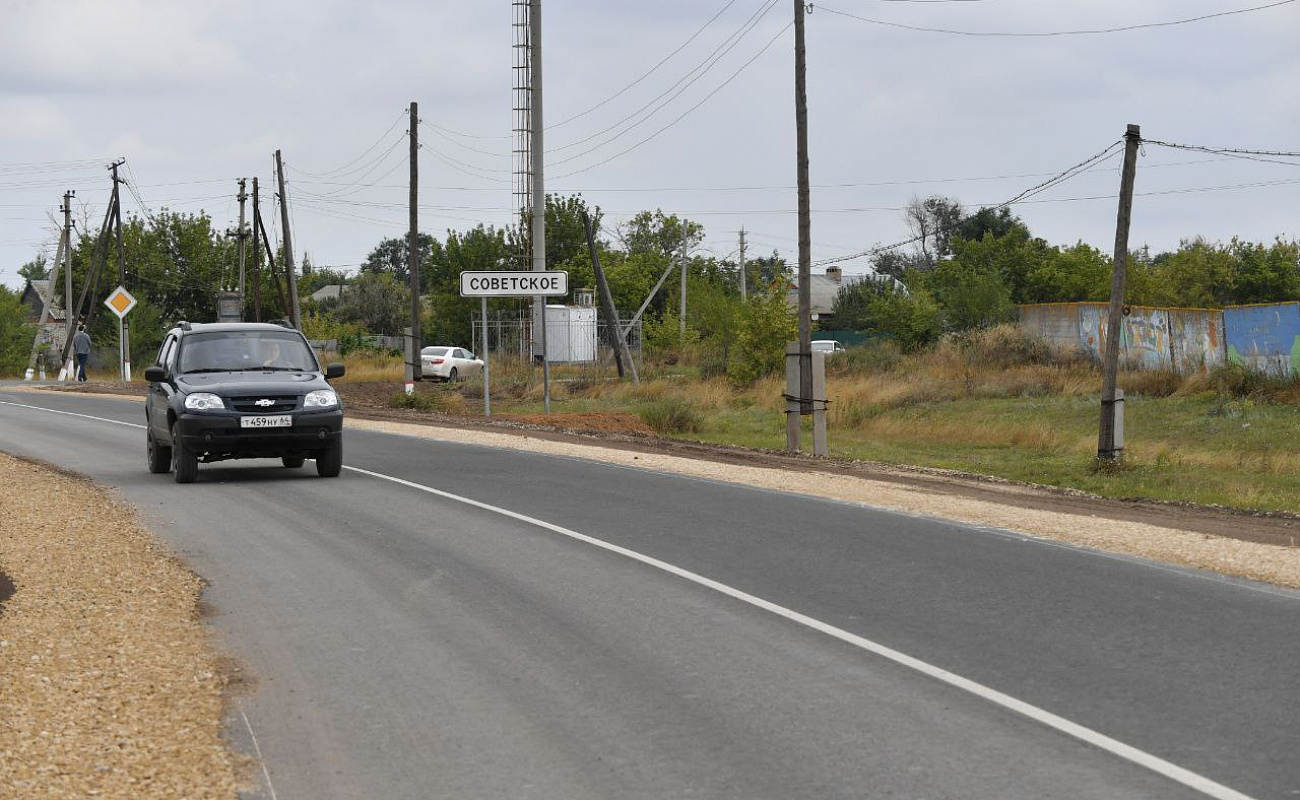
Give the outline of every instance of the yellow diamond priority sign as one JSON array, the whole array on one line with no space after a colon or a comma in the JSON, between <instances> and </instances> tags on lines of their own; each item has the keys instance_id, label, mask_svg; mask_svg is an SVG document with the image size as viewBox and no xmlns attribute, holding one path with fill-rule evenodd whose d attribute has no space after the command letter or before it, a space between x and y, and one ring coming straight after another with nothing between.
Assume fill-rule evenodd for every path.
<instances>
[{"instance_id":1,"label":"yellow diamond priority sign","mask_svg":"<svg viewBox=\"0 0 1300 800\"><path fill-rule=\"evenodd\" d=\"M124 288L119 286L106 298L105 303L119 318L124 318L134 307L138 301Z\"/></svg>"}]
</instances>

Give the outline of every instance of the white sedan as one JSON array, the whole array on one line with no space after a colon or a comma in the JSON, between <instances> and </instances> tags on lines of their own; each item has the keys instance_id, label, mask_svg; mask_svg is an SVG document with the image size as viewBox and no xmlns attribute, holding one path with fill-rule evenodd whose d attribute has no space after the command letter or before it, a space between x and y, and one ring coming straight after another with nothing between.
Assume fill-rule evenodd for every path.
<instances>
[{"instance_id":1,"label":"white sedan","mask_svg":"<svg viewBox=\"0 0 1300 800\"><path fill-rule=\"evenodd\" d=\"M432 346L421 349L421 376L453 381L462 377L481 373L484 362L462 348L443 346Z\"/></svg>"}]
</instances>

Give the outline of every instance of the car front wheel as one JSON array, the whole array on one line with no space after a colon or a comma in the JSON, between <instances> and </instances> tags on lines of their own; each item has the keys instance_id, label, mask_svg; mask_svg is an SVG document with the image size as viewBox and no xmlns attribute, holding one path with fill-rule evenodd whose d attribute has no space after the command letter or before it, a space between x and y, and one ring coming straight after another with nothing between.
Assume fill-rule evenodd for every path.
<instances>
[{"instance_id":1,"label":"car front wheel","mask_svg":"<svg viewBox=\"0 0 1300 800\"><path fill-rule=\"evenodd\" d=\"M198 455L186 445L181 437L178 423L171 428L173 465L175 472L175 483L191 483L196 480L198 468Z\"/></svg>"},{"instance_id":2,"label":"car front wheel","mask_svg":"<svg viewBox=\"0 0 1300 800\"><path fill-rule=\"evenodd\" d=\"M342 465L342 441L341 437L333 442L327 449L318 453L315 458L317 471L320 477L336 477L340 474Z\"/></svg>"}]
</instances>

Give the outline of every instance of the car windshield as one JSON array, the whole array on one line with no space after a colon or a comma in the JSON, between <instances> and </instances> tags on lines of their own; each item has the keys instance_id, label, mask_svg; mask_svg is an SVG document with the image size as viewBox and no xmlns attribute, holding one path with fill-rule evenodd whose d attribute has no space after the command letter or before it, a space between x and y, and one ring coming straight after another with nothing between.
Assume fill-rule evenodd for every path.
<instances>
[{"instance_id":1,"label":"car windshield","mask_svg":"<svg viewBox=\"0 0 1300 800\"><path fill-rule=\"evenodd\" d=\"M277 371L310 372L319 371L319 366L312 352L300 335L289 331L247 330L191 334L184 338L179 361L179 372L185 373L252 371Z\"/></svg>"},{"instance_id":2,"label":"car windshield","mask_svg":"<svg viewBox=\"0 0 1300 800\"><path fill-rule=\"evenodd\" d=\"M423 355L432 356L446 356L450 348L444 347L426 347L421 351Z\"/></svg>"}]
</instances>

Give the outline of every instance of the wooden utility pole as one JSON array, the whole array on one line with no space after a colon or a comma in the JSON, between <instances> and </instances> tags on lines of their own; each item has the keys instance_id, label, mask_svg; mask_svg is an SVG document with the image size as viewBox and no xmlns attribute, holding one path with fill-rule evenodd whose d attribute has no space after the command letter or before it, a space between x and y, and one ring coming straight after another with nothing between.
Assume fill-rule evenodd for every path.
<instances>
[{"instance_id":1,"label":"wooden utility pole","mask_svg":"<svg viewBox=\"0 0 1300 800\"><path fill-rule=\"evenodd\" d=\"M1117 394L1117 378L1120 347L1123 334L1123 312L1130 226L1137 157L1141 139L1139 125L1128 124L1125 136L1125 152L1117 218L1112 285L1109 303L1102 379L1101 412L1097 457L1102 460L1117 461L1122 457L1123 447L1122 429L1123 399L1122 393Z\"/></svg>"},{"instance_id":2,"label":"wooden utility pole","mask_svg":"<svg viewBox=\"0 0 1300 800\"><path fill-rule=\"evenodd\" d=\"M297 283L295 273L286 186L281 151L277 149L275 155L281 210L284 252L283 257L284 271L288 285L290 321L294 328L301 329L301 323Z\"/></svg>"},{"instance_id":3,"label":"wooden utility pole","mask_svg":"<svg viewBox=\"0 0 1300 800\"><path fill-rule=\"evenodd\" d=\"M120 184L124 181L118 177L118 168L122 161L111 164L114 185L112 201L114 212L114 221L116 244L118 259L118 285L126 289L126 280L125 260L120 201ZM120 321L120 340L121 380L128 383L131 378L131 364L129 330L130 324L126 316L121 316Z\"/></svg>"},{"instance_id":4,"label":"wooden utility pole","mask_svg":"<svg viewBox=\"0 0 1300 800\"><path fill-rule=\"evenodd\" d=\"M686 336L687 296L687 284L688 264L686 255L686 241L685 220L682 220L682 235L679 254L680 266L679 328L679 337L681 345L685 346Z\"/></svg>"},{"instance_id":5,"label":"wooden utility pole","mask_svg":"<svg viewBox=\"0 0 1300 800\"><path fill-rule=\"evenodd\" d=\"M64 300L65 326L66 324L65 342L71 342L76 328L76 321L72 306L73 285L72 274L72 249L71 236L72 230L71 211L71 200L75 195L75 191L68 191L64 193L62 211L64 217L63 234L65 245ZM67 369L70 374L71 364L69 358L65 357L61 360L65 366L60 369Z\"/></svg>"},{"instance_id":6,"label":"wooden utility pole","mask_svg":"<svg viewBox=\"0 0 1300 800\"><path fill-rule=\"evenodd\" d=\"M805 30L805 0L794 0L795 62L795 98L797 141L798 246L799 250L798 283L798 330L800 389L800 415L812 412L813 383L811 349L811 260L810 205Z\"/></svg>"},{"instance_id":7,"label":"wooden utility pole","mask_svg":"<svg viewBox=\"0 0 1300 800\"><path fill-rule=\"evenodd\" d=\"M245 271L246 257L246 241L247 233L246 229L245 204L247 199L246 188L246 179L242 178L238 180L239 190L237 197L239 204L238 243L238 265L239 269L237 290L240 296L241 304L241 310L246 287L246 275Z\"/></svg>"},{"instance_id":8,"label":"wooden utility pole","mask_svg":"<svg viewBox=\"0 0 1300 800\"><path fill-rule=\"evenodd\" d=\"M85 308L85 318L78 320L89 326L95 310L93 299L98 290L100 274L106 265L107 253L107 237L114 207L110 202L93 247L82 288L72 315L79 318ZM65 363L71 358L72 337L68 337L64 344L62 359ZM89 298L90 305L86 306Z\"/></svg>"},{"instance_id":9,"label":"wooden utility pole","mask_svg":"<svg viewBox=\"0 0 1300 800\"><path fill-rule=\"evenodd\" d=\"M639 383L639 377L618 318L618 314L609 285L599 259L599 255L594 236L594 230L589 216L584 207L582 211L584 226L602 310L606 318L606 331L610 346L613 351L619 378L625 377L625 363L634 383Z\"/></svg>"},{"instance_id":10,"label":"wooden utility pole","mask_svg":"<svg viewBox=\"0 0 1300 800\"><path fill-rule=\"evenodd\" d=\"M411 367L412 379L416 381L422 380L422 367L420 352L423 343L422 336L421 267L420 258L418 218L418 105L414 101L410 103L409 140L410 149L409 158L410 173L409 184L408 270L410 279L412 347Z\"/></svg>"},{"instance_id":11,"label":"wooden utility pole","mask_svg":"<svg viewBox=\"0 0 1300 800\"><path fill-rule=\"evenodd\" d=\"M275 258L263 220L259 216L255 223L259 226L264 250L267 257L267 267L279 301L281 308L288 310L290 306L278 274L275 268Z\"/></svg>"},{"instance_id":12,"label":"wooden utility pole","mask_svg":"<svg viewBox=\"0 0 1300 800\"><path fill-rule=\"evenodd\" d=\"M546 199L544 177L543 59L542 46L542 19L541 0L529 0L530 125L532 210L531 221L532 269L540 272L546 270ZM549 371L545 350L546 315L546 298L540 296L533 299L533 325L532 334L534 359L542 358L544 371Z\"/></svg>"},{"instance_id":13,"label":"wooden utility pole","mask_svg":"<svg viewBox=\"0 0 1300 800\"><path fill-rule=\"evenodd\" d=\"M739 230L739 261L738 265L739 285L742 301L747 300L747 280L746 259L745 255L746 249L746 233L743 227Z\"/></svg>"},{"instance_id":14,"label":"wooden utility pole","mask_svg":"<svg viewBox=\"0 0 1300 800\"><path fill-rule=\"evenodd\" d=\"M254 319L257 323L262 321L261 304L261 255L259 247L259 228L260 218L258 177L253 177L252 182L252 215L253 219L252 230L252 251L253 261L252 270Z\"/></svg>"}]
</instances>

